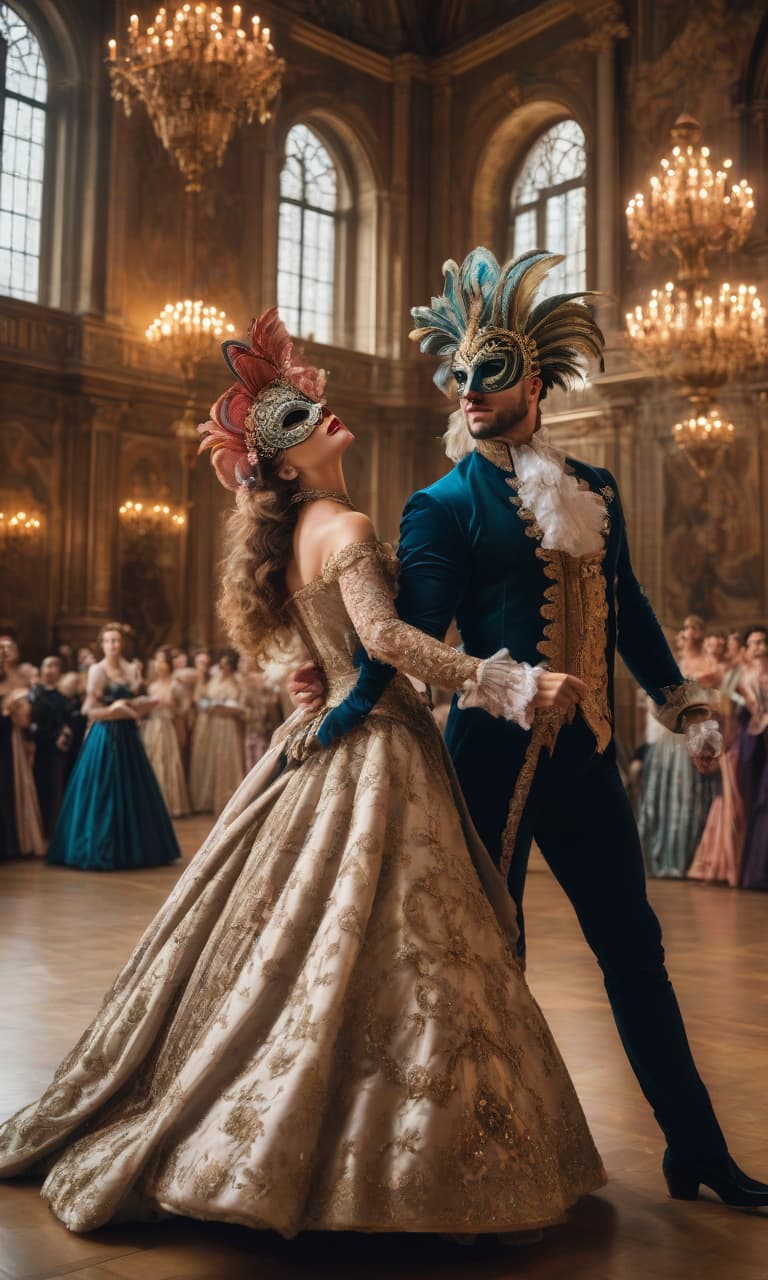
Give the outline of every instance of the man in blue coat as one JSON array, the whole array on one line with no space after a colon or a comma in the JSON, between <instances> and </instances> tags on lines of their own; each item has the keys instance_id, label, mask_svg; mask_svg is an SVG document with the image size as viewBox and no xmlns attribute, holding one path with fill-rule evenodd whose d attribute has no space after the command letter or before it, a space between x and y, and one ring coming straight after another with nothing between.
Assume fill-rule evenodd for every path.
<instances>
[{"instance_id":1,"label":"man in blue coat","mask_svg":"<svg viewBox=\"0 0 768 1280\"><path fill-rule=\"evenodd\" d=\"M401 518L399 612L404 620L441 640L455 617L466 651L483 658L504 650L536 672L536 695L519 709L518 723L491 717L465 695L453 703L445 735L475 826L508 881L522 919L523 890L532 838L570 899L588 943L597 957L624 1049L668 1142L663 1167L672 1196L694 1199L702 1182L732 1205L768 1205L768 1186L748 1178L731 1159L710 1101L693 1061L677 1001L666 971L659 923L647 899L643 862L635 821L617 768L613 735L613 673L616 648L656 705L657 716L669 729L689 733L691 752L703 770L720 748L701 688L685 681L631 566L626 529L616 482L609 472L566 457L551 446L541 428L540 401L551 387L574 385L583 357L602 358L603 338L581 294L536 299L538 288L560 258L537 250L501 268L487 249L475 249L461 265L445 263L445 292L427 308L416 308L414 338L443 359L435 379L444 391L455 385L462 407L452 418L445 445L456 465L451 472L410 499ZM362 654L357 689L323 718L316 735L322 745L354 727L378 698L393 672Z\"/></svg>"}]
</instances>

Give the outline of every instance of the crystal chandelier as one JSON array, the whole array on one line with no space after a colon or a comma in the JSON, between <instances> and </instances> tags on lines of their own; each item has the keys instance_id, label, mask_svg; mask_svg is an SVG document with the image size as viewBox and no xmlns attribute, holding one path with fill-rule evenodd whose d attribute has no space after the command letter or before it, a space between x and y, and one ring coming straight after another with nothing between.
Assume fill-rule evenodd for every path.
<instances>
[{"instance_id":1,"label":"crystal chandelier","mask_svg":"<svg viewBox=\"0 0 768 1280\"><path fill-rule=\"evenodd\" d=\"M113 97L122 103L128 116L137 102L143 102L158 137L179 165L188 192L200 191L203 175L215 164L220 165L235 128L250 122L255 114L263 125L270 117L270 109L280 89L285 63L275 52L268 27L261 27L258 15L252 19L250 34L241 27L242 5L233 5L229 22L225 19L221 5L185 3L174 11L160 7L152 24L141 32L138 15L131 15L126 53L119 53L116 39L109 40L109 66Z\"/></svg>"},{"instance_id":2,"label":"crystal chandelier","mask_svg":"<svg viewBox=\"0 0 768 1280\"><path fill-rule=\"evenodd\" d=\"M755 208L752 189L744 179L734 185L731 173L732 161L726 158L719 169L711 169L709 147L699 145L701 127L691 116L680 115L671 131L672 158L661 158L661 173L651 177L648 198L639 192L629 202L626 211L630 244L644 258L650 258L653 252L674 255L678 262L678 280L702 280L709 275L708 258L732 253L744 243L754 220Z\"/></svg>"},{"instance_id":3,"label":"crystal chandelier","mask_svg":"<svg viewBox=\"0 0 768 1280\"><path fill-rule=\"evenodd\" d=\"M181 371L185 386L185 407L181 417L174 422L173 429L187 467L192 467L196 461L199 443L198 422L194 393L194 385L200 361L213 354L221 340L232 336L235 332L234 325L228 321L225 312L207 304L202 299L186 300L168 303L160 314L152 320L145 333L147 341L166 356L168 363L174 365Z\"/></svg>"},{"instance_id":4,"label":"crystal chandelier","mask_svg":"<svg viewBox=\"0 0 768 1280\"><path fill-rule=\"evenodd\" d=\"M121 503L118 510L122 525L133 532L141 534L160 532L180 532L186 525L186 517L182 511L162 501L156 502L149 500L127 500Z\"/></svg>"},{"instance_id":5,"label":"crystal chandelier","mask_svg":"<svg viewBox=\"0 0 768 1280\"><path fill-rule=\"evenodd\" d=\"M651 292L649 300L626 315L628 341L645 365L677 381L691 405L690 417L674 426L673 437L700 476L710 474L716 457L733 439L734 427L713 403L714 392L732 380L755 370L768 356L767 315L753 284L710 283L710 260L735 252L745 242L755 216L753 193L746 180L733 183L730 160L713 170L708 147L699 146L701 131L698 122L683 114L672 129L672 159L662 158L659 175L651 177L648 198L637 193L626 209L630 244L644 258L655 252L673 254L677 262L677 279Z\"/></svg>"},{"instance_id":6,"label":"crystal chandelier","mask_svg":"<svg viewBox=\"0 0 768 1280\"><path fill-rule=\"evenodd\" d=\"M177 366L187 382L193 380L198 366L202 360L213 353L217 344L224 338L234 335L234 325L227 321L226 313L206 303L201 299L185 299L167 305L151 322L144 333L147 341L166 356L168 362Z\"/></svg>"},{"instance_id":7,"label":"crystal chandelier","mask_svg":"<svg viewBox=\"0 0 768 1280\"><path fill-rule=\"evenodd\" d=\"M700 393L706 388L714 389L760 365L768 353L768 336L765 310L754 286L722 284L715 295L700 286L684 288L668 282L663 291L653 290L647 303L626 315L628 337L636 352L646 364L683 384L687 394Z\"/></svg>"},{"instance_id":8,"label":"crystal chandelier","mask_svg":"<svg viewBox=\"0 0 768 1280\"><path fill-rule=\"evenodd\" d=\"M675 442L686 454L691 464L702 479L707 479L713 470L723 447L729 444L734 432L734 425L720 409L713 405L702 404L700 412L696 412L696 398L692 397L694 408L691 416L675 425L673 431Z\"/></svg>"},{"instance_id":9,"label":"crystal chandelier","mask_svg":"<svg viewBox=\"0 0 768 1280\"><path fill-rule=\"evenodd\" d=\"M42 520L38 515L22 510L16 511L0 511L0 544L28 544L34 542L39 535L42 528Z\"/></svg>"}]
</instances>

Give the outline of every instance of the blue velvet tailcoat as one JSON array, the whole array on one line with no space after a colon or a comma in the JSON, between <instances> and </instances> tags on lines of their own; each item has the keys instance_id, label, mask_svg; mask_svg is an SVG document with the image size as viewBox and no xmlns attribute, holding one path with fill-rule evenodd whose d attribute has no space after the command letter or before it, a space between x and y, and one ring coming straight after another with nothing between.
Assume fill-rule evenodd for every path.
<instances>
[{"instance_id":1,"label":"blue velvet tailcoat","mask_svg":"<svg viewBox=\"0 0 768 1280\"><path fill-rule=\"evenodd\" d=\"M404 621L440 639L455 616L466 652L483 659L506 647L514 659L536 665L546 660L552 670L568 670L586 680L591 690L583 714L594 734L596 751L609 749L612 737L614 664L616 647L638 682L659 705L666 701L665 690L684 681L648 600L632 571L624 517L615 480L608 471L568 458L570 470L602 498L606 508L604 553L581 561L542 549L542 534L532 514L521 509L509 449L495 441L466 456L449 474L411 497L403 514L398 554L402 565L397 608ZM445 736L473 817L481 805L517 817L507 835L514 841L540 748L553 748L560 720L539 712L532 732L476 709L459 710L454 697ZM393 670L362 655L359 683L348 699L328 714L318 735L325 744L355 725L381 694Z\"/></svg>"}]
</instances>

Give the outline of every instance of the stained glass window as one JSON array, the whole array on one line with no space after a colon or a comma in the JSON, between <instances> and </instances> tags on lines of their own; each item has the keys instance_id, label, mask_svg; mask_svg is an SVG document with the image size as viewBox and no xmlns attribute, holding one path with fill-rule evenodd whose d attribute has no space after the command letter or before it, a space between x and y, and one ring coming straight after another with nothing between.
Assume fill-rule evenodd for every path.
<instances>
[{"instance_id":1,"label":"stained glass window","mask_svg":"<svg viewBox=\"0 0 768 1280\"><path fill-rule=\"evenodd\" d=\"M10 6L0 2L0 294L35 302L38 298L46 122L47 70L40 46L33 32Z\"/></svg>"},{"instance_id":2,"label":"stained glass window","mask_svg":"<svg viewBox=\"0 0 768 1280\"><path fill-rule=\"evenodd\" d=\"M586 150L584 133L576 121L566 120L552 127L538 139L528 154L512 191L510 212L509 251L513 257L532 249L541 248L565 255L565 260L549 274L541 290L544 295L577 290L586 288Z\"/></svg>"},{"instance_id":3,"label":"stained glass window","mask_svg":"<svg viewBox=\"0 0 768 1280\"><path fill-rule=\"evenodd\" d=\"M318 136L302 124L293 127L287 136L285 161L280 180L278 259L278 304L281 315L291 333L325 343L333 342L334 276L338 215L338 174L331 156Z\"/></svg>"}]
</instances>

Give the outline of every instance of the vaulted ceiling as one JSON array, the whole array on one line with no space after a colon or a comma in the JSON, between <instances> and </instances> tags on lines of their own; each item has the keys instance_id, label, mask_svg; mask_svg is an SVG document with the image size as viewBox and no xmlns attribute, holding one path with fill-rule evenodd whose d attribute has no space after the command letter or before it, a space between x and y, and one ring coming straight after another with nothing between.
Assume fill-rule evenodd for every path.
<instances>
[{"instance_id":1,"label":"vaulted ceiling","mask_svg":"<svg viewBox=\"0 0 768 1280\"><path fill-rule=\"evenodd\" d=\"M409 52L427 56L442 53L468 39L472 39L536 7L540 0L374 0L285 0L281 0L281 7L331 31L383 54L392 55Z\"/></svg>"}]
</instances>

